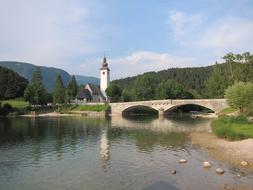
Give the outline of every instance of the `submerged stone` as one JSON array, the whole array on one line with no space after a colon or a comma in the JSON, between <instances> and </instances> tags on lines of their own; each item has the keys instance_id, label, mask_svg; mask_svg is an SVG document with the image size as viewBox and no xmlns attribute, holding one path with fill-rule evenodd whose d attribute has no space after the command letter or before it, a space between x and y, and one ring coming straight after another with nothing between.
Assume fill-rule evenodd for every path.
<instances>
[{"instance_id":1,"label":"submerged stone","mask_svg":"<svg viewBox=\"0 0 253 190\"><path fill-rule=\"evenodd\" d=\"M187 163L187 160L183 159L181 159L180 158L179 163Z\"/></svg>"},{"instance_id":2,"label":"submerged stone","mask_svg":"<svg viewBox=\"0 0 253 190\"><path fill-rule=\"evenodd\" d=\"M216 171L217 174L221 175L225 173L225 171L223 169L219 168L217 168Z\"/></svg>"},{"instance_id":3,"label":"submerged stone","mask_svg":"<svg viewBox=\"0 0 253 190\"><path fill-rule=\"evenodd\" d=\"M248 166L250 164L248 162L244 161L242 161L241 164L243 166Z\"/></svg>"},{"instance_id":4,"label":"submerged stone","mask_svg":"<svg viewBox=\"0 0 253 190\"><path fill-rule=\"evenodd\" d=\"M211 166L212 166L210 162L206 161L204 162L203 163L203 167L206 168L211 168Z\"/></svg>"}]
</instances>

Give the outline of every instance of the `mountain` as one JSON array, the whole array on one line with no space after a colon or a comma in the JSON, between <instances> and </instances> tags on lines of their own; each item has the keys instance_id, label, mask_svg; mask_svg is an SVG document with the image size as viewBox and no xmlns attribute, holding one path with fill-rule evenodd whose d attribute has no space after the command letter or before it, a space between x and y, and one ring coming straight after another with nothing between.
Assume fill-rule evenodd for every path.
<instances>
[{"instance_id":1,"label":"mountain","mask_svg":"<svg viewBox=\"0 0 253 190\"><path fill-rule=\"evenodd\" d=\"M52 67L39 66L41 73L43 82L47 90L47 91L52 92L54 87L54 83L58 74L60 74L62 78L64 85L67 85L71 78L71 75L67 72L61 69ZM0 61L0 66L10 69L16 72L20 75L24 77L29 80L31 80L34 71L37 66L29 63L18 62L12 61ZM83 84L83 82L88 83L93 83L95 82L93 81L100 80L94 77L90 77L80 76L78 74L79 81L77 78L77 83L79 84Z\"/></svg>"},{"instance_id":2,"label":"mountain","mask_svg":"<svg viewBox=\"0 0 253 190\"><path fill-rule=\"evenodd\" d=\"M76 80L78 84L78 85L85 84L89 83L99 85L100 81L99 78L89 76L75 75Z\"/></svg>"}]
</instances>

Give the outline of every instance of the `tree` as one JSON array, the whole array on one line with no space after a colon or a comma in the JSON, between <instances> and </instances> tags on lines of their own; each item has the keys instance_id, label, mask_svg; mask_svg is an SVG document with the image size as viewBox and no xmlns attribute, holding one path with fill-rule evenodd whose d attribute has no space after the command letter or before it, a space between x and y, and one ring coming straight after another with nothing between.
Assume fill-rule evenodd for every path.
<instances>
[{"instance_id":1,"label":"tree","mask_svg":"<svg viewBox=\"0 0 253 190\"><path fill-rule=\"evenodd\" d=\"M64 103L65 99L65 91L62 79L60 75L58 75L55 82L54 86L53 99L53 103L56 104L60 104Z\"/></svg>"},{"instance_id":2,"label":"tree","mask_svg":"<svg viewBox=\"0 0 253 190\"><path fill-rule=\"evenodd\" d=\"M6 68L0 67L0 100L3 99L9 99L23 96L25 88L26 88L28 84L28 80L23 77L19 75L15 72Z\"/></svg>"},{"instance_id":3,"label":"tree","mask_svg":"<svg viewBox=\"0 0 253 190\"><path fill-rule=\"evenodd\" d=\"M213 98L223 98L224 96L225 89L230 85L232 84L232 82L228 77L227 70L225 69L220 65L216 64L214 67L214 69L210 77L207 79L206 84L206 92L208 97Z\"/></svg>"},{"instance_id":4,"label":"tree","mask_svg":"<svg viewBox=\"0 0 253 190\"><path fill-rule=\"evenodd\" d=\"M16 92L15 79L12 73L9 73L8 81L7 83L6 90L4 95L6 99L11 99L16 97Z\"/></svg>"},{"instance_id":5,"label":"tree","mask_svg":"<svg viewBox=\"0 0 253 190\"><path fill-rule=\"evenodd\" d=\"M226 92L225 93L225 97L232 108L239 109L240 111L241 112L246 111L252 108L253 104L253 83L247 82L248 83L238 82L233 85L227 88Z\"/></svg>"},{"instance_id":6,"label":"tree","mask_svg":"<svg viewBox=\"0 0 253 190\"><path fill-rule=\"evenodd\" d=\"M44 86L42 81L41 74L39 67L36 67L36 68L33 74L33 77L30 84L27 87L24 94L25 100L30 101L28 102L34 105L45 105L47 102L47 94Z\"/></svg>"},{"instance_id":7,"label":"tree","mask_svg":"<svg viewBox=\"0 0 253 190\"><path fill-rule=\"evenodd\" d=\"M135 99L140 100L149 100L154 98L156 93L156 89L158 81L153 75L153 73L147 73L143 75L136 78L134 85L134 93Z\"/></svg>"},{"instance_id":8,"label":"tree","mask_svg":"<svg viewBox=\"0 0 253 190\"><path fill-rule=\"evenodd\" d=\"M34 98L34 94L35 94L34 90L33 85L30 84L30 86L29 84L25 90L24 95L24 99L29 102L29 103L33 105L36 104Z\"/></svg>"},{"instance_id":9,"label":"tree","mask_svg":"<svg viewBox=\"0 0 253 190\"><path fill-rule=\"evenodd\" d=\"M74 75L73 75L70 82L69 83L67 87L67 96L71 99L75 98L77 94L78 90L78 86Z\"/></svg>"},{"instance_id":10,"label":"tree","mask_svg":"<svg viewBox=\"0 0 253 190\"><path fill-rule=\"evenodd\" d=\"M122 91L118 86L113 83L111 83L109 87L106 89L106 93L108 97L109 97L111 101L118 101L122 93Z\"/></svg>"},{"instance_id":11,"label":"tree","mask_svg":"<svg viewBox=\"0 0 253 190\"><path fill-rule=\"evenodd\" d=\"M174 99L179 98L183 99L188 98L193 98L193 96L190 92L186 91L182 85L177 82L173 80L168 80L160 83L157 88L156 97L159 99Z\"/></svg>"}]
</instances>

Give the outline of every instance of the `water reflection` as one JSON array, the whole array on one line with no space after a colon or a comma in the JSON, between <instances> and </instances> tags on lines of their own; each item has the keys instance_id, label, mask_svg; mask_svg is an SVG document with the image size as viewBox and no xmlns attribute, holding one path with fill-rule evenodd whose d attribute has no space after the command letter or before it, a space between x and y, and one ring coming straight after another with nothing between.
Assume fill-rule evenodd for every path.
<instances>
[{"instance_id":1,"label":"water reflection","mask_svg":"<svg viewBox=\"0 0 253 190\"><path fill-rule=\"evenodd\" d=\"M63 117L59 118L22 118L0 119L0 181L1 189L9 190L22 189L108 189L114 190L119 189L204 189L209 186L211 189L217 189L224 183L239 183L234 178L234 171L228 167L221 165L226 170L226 175L220 176L213 175L212 170L203 172L202 161L207 159L211 161L215 167L221 164L217 162L192 145L189 139L189 132L209 130L210 120L202 119L195 120L189 117L177 118L154 118L150 117L144 118L135 117L131 118L115 117L110 120L80 117ZM189 163L181 167L177 163L179 158L189 159ZM247 185L251 184L251 178L246 176L242 178L239 182ZM170 177L170 170L177 169L178 173L175 177Z\"/></svg>"},{"instance_id":2,"label":"water reflection","mask_svg":"<svg viewBox=\"0 0 253 190\"><path fill-rule=\"evenodd\" d=\"M155 117L143 117L134 116L126 118L127 117L112 117L111 122L111 126L114 128L124 128L143 129L147 129L155 131L172 132L191 132L196 131L200 132L204 131L208 131L210 128L211 119L203 118L193 118L188 115L186 115L182 117L167 117L169 116L159 118Z\"/></svg>"}]
</instances>

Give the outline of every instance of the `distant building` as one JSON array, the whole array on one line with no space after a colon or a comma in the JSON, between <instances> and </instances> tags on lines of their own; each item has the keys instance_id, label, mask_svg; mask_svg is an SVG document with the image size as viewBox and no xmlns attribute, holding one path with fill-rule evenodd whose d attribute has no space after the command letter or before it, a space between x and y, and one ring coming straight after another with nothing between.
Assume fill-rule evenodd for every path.
<instances>
[{"instance_id":1,"label":"distant building","mask_svg":"<svg viewBox=\"0 0 253 190\"><path fill-rule=\"evenodd\" d=\"M104 102L108 100L108 99L105 92L106 88L109 86L110 82L110 69L108 68L108 64L106 60L106 57L104 57L103 61L102 66L100 69L100 86L92 84L86 84L86 86L78 92L75 102L81 104L81 103L98 102Z\"/></svg>"}]
</instances>

